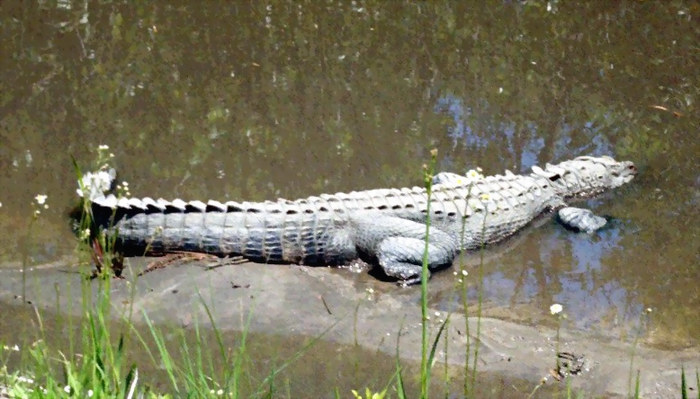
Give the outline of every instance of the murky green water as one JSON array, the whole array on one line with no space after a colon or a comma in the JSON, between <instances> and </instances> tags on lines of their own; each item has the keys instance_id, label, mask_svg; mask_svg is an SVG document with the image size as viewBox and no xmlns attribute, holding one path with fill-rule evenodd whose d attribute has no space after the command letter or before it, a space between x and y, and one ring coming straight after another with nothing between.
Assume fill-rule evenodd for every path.
<instances>
[{"instance_id":1,"label":"murky green water","mask_svg":"<svg viewBox=\"0 0 700 399\"><path fill-rule=\"evenodd\" d=\"M125 2L103 4L63 1L30 5L9 1L0 5L0 229L0 263L16 267L26 255L29 264L49 262L72 252L75 244L66 216L75 199L75 177L70 156L88 169L98 145L109 145L122 178L128 180L132 195L206 200L292 198L327 192L416 185L431 148L439 149L440 169L458 172L480 165L487 173L527 170L531 165L587 154L606 154L636 162L640 176L629 186L586 205L615 219L610 228L592 237L571 234L551 223L524 233L507 250L485 262L486 302L512 307L512 318L535 324L555 301L565 306L571 326L619 337L632 336L644 309L652 309L651 324L642 332L646 343L674 348L698 345L700 326L698 223L699 79L700 7L694 2L489 2L426 4L370 2L254 2L250 4L154 4L133 6ZM440 288L448 286L446 272L431 293L444 309L454 306ZM47 208L32 222L35 195L47 194Z\"/></svg>"}]
</instances>

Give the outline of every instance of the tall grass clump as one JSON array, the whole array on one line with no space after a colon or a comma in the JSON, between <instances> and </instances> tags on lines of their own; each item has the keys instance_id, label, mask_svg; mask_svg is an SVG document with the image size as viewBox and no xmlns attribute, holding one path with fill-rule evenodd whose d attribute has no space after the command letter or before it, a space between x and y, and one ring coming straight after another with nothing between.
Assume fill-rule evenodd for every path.
<instances>
[{"instance_id":1,"label":"tall grass clump","mask_svg":"<svg viewBox=\"0 0 700 399\"><path fill-rule=\"evenodd\" d=\"M55 347L52 329L46 326L39 310L34 308L38 329L27 346L0 346L0 398L61 398L68 397L101 398L240 397L278 397L274 381L279 374L313 346L336 325L337 321L299 350L279 367L273 368L257 386L243 383L252 381L247 368L249 356L247 342L252 310L248 316L237 344L232 347L227 344L210 308L200 295L199 299L212 329L206 330L194 323L194 339L188 339L184 331L179 328L175 335L178 340L173 345L167 337L173 335L171 331L164 332L143 312L147 334L143 334L132 321L136 281L117 280L129 286L131 298L127 307L121 315L114 315L111 294L112 285L121 274L124 260L117 250L116 231L109 226L109 221L94 219L92 200L114 190L115 171L109 164L114 155L108 152L109 146L98 146L96 161L90 172L83 173L74 158L73 165L78 181L78 194L82 198L79 207L72 213L81 261L81 316L75 326L72 317L61 317L59 288L56 284L56 329L67 331L63 323L67 322L68 350ZM145 383L141 370L158 370L165 370L168 393L156 393ZM30 228L47 206L45 194L36 196ZM7 369L9 354L16 351L21 353L19 371L11 372ZM151 362L137 364L133 357L134 351L145 351ZM116 186L117 197L128 195L128 183L124 182ZM23 272L26 267L28 256L25 252ZM23 283L23 301L27 301Z\"/></svg>"},{"instance_id":2,"label":"tall grass clump","mask_svg":"<svg viewBox=\"0 0 700 399\"><path fill-rule=\"evenodd\" d=\"M431 150L431 159L429 164L424 166L424 182L426 189L427 198L426 205L426 223L425 244L422 262L421 283L421 325L422 329L421 352L421 398L427 399L429 395L430 380L432 367L439 340L445 328L449 321L449 316L441 323L429 352L428 347L430 336L429 332L428 287L428 283L430 275L429 264L429 241L431 221L430 212L431 206L432 184L437 158L437 149Z\"/></svg>"},{"instance_id":3,"label":"tall grass clump","mask_svg":"<svg viewBox=\"0 0 700 399\"><path fill-rule=\"evenodd\" d=\"M430 163L423 165L423 180L427 195L426 208L426 223L425 244L423 254L421 276L421 293L420 297L421 309L421 354L420 377L420 398L426 399L429 397L431 376L439 341L443 334L446 334L446 328L449 324L451 313L447 315L444 321L440 322L438 330L431 344L430 339L428 296L428 285L430 276L429 263L429 257L431 217L431 199L433 192L433 181L437 159L437 149L432 149ZM407 397L405 390L399 356L399 343L397 338L396 366L395 385L399 398ZM464 307L466 314L466 294L465 292ZM462 238L461 246L464 247L464 239ZM465 373L465 380L468 369L468 364ZM469 337L467 333L467 339L469 344ZM447 356L447 348L444 355ZM465 393L469 391L465 387ZM445 373L447 380L447 369ZM467 332L469 327L467 322Z\"/></svg>"}]
</instances>

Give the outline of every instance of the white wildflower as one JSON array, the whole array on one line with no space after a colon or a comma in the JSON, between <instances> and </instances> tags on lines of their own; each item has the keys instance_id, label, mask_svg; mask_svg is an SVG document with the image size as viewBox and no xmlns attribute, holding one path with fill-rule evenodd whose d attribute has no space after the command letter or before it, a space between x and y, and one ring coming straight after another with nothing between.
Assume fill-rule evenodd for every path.
<instances>
[{"instance_id":1,"label":"white wildflower","mask_svg":"<svg viewBox=\"0 0 700 399\"><path fill-rule=\"evenodd\" d=\"M224 395L222 394L224 393L223 389L218 389L220 390L216 390L218 391L216 392L218 396Z\"/></svg>"},{"instance_id":2,"label":"white wildflower","mask_svg":"<svg viewBox=\"0 0 700 399\"><path fill-rule=\"evenodd\" d=\"M98 146L98 150L103 151L109 150L109 146L103 144Z\"/></svg>"},{"instance_id":3,"label":"white wildflower","mask_svg":"<svg viewBox=\"0 0 700 399\"><path fill-rule=\"evenodd\" d=\"M34 382L35 381L31 378L26 377L22 376L18 376L17 379L18 382L21 382L29 384L33 384Z\"/></svg>"},{"instance_id":4,"label":"white wildflower","mask_svg":"<svg viewBox=\"0 0 700 399\"><path fill-rule=\"evenodd\" d=\"M76 191L80 197L86 197L91 201L101 197L109 190L117 172L113 169L106 170L108 171L103 170L96 172L87 172L81 179L81 183ZM83 191L83 188L87 192L87 196Z\"/></svg>"},{"instance_id":5,"label":"white wildflower","mask_svg":"<svg viewBox=\"0 0 700 399\"><path fill-rule=\"evenodd\" d=\"M466 277L468 274L469 273L465 270L463 270L461 271L462 275Z\"/></svg>"},{"instance_id":6,"label":"white wildflower","mask_svg":"<svg viewBox=\"0 0 700 399\"><path fill-rule=\"evenodd\" d=\"M554 304L550 306L550 312L553 316L554 315L561 313L563 310L563 306L560 304Z\"/></svg>"},{"instance_id":7,"label":"white wildflower","mask_svg":"<svg viewBox=\"0 0 700 399\"><path fill-rule=\"evenodd\" d=\"M89 389L87 393L88 398L89 397L91 397L95 394L94 393L92 389Z\"/></svg>"},{"instance_id":8,"label":"white wildflower","mask_svg":"<svg viewBox=\"0 0 700 399\"><path fill-rule=\"evenodd\" d=\"M63 390L67 393L70 393L71 391L71 387L68 385L66 385Z\"/></svg>"},{"instance_id":9,"label":"white wildflower","mask_svg":"<svg viewBox=\"0 0 700 399\"><path fill-rule=\"evenodd\" d=\"M41 194L39 194L35 196L35 199L38 205L43 205L46 203L47 195Z\"/></svg>"},{"instance_id":10,"label":"white wildflower","mask_svg":"<svg viewBox=\"0 0 700 399\"><path fill-rule=\"evenodd\" d=\"M479 180L483 178L483 175L477 170L472 169L468 171L466 176L470 179L473 180Z\"/></svg>"}]
</instances>

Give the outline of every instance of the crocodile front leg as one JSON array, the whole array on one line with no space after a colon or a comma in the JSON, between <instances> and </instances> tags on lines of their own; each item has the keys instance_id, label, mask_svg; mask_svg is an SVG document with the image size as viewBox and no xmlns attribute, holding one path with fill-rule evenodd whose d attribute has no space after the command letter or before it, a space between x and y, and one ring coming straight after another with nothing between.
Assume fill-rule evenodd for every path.
<instances>
[{"instance_id":1,"label":"crocodile front leg","mask_svg":"<svg viewBox=\"0 0 700 399\"><path fill-rule=\"evenodd\" d=\"M426 225L421 223L394 216L377 215L372 213L353 217L351 221L354 232L354 242L359 250L377 258L378 264L387 276L397 278L402 285L408 285L419 283L421 279L423 256L426 244ZM428 266L430 270L448 265L452 262L458 251L458 244L456 239L449 234L435 227L431 226L428 238Z\"/></svg>"},{"instance_id":2,"label":"crocodile front leg","mask_svg":"<svg viewBox=\"0 0 700 399\"><path fill-rule=\"evenodd\" d=\"M558 220L564 225L574 230L581 231L591 234L597 230L605 226L607 222L605 218L595 215L591 210L573 207L563 207L558 212Z\"/></svg>"}]
</instances>

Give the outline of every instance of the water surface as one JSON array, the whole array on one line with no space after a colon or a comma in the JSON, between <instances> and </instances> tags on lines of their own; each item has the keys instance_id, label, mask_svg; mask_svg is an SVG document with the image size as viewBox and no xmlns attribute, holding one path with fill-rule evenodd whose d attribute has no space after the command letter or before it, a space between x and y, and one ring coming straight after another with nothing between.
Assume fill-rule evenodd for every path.
<instances>
[{"instance_id":1,"label":"water surface","mask_svg":"<svg viewBox=\"0 0 700 399\"><path fill-rule=\"evenodd\" d=\"M698 79L700 28L698 3L681 1L600 3L495 1L452 4L414 4L410 2L254 2L250 4L101 4L62 1L28 6L9 1L0 8L0 227L0 263L9 267L50 262L72 254L76 244L66 214L75 202L75 176L70 157L74 156L84 169L94 167L95 148L107 144L122 178L128 181L132 195L183 199L254 200L303 197L321 193L420 184L421 170L432 148L438 148L440 170L460 172L479 166L487 173L526 172L531 165L565 160L582 154L607 155L636 162L639 178L612 194L581 204L613 219L608 228L594 235L574 234L548 222L517 237L483 263L486 305L499 309L499 316L531 324L551 322L546 313L553 302L565 305L569 326L613 338L631 339L640 333L645 343L664 348L697 347L700 328L698 224ZM452 293L454 278L449 270L435 277L431 295L438 307L460 311ZM48 194L47 205L32 223L36 194ZM646 309L651 309L650 324L637 328Z\"/></svg>"}]
</instances>

